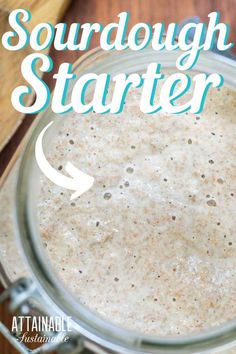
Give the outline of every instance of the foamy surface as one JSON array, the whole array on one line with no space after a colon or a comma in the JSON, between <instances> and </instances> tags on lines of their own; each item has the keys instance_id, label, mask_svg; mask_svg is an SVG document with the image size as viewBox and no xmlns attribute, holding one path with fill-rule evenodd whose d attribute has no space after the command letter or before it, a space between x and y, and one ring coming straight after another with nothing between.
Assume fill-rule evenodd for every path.
<instances>
[{"instance_id":1,"label":"foamy surface","mask_svg":"<svg viewBox=\"0 0 236 354\"><path fill-rule=\"evenodd\" d=\"M38 201L38 219L44 245L53 267L65 285L81 302L107 319L123 327L151 334L167 335L172 334L186 334L223 323L236 317L236 209L235 205L236 189L236 150L235 135L236 113L236 93L226 88L210 91L204 111L199 117L189 113L178 116L172 116L162 113L148 116L141 113L137 106L140 93L134 89L126 101L124 113L116 116L92 113L86 116L72 115L63 120L58 133L52 142L47 156L51 164L63 174L66 162L70 161L78 168L96 178L94 186L77 200L70 201L71 192L58 187L41 174ZM10 274L14 278L24 271L17 258L9 255L15 246L12 230L12 218L7 206L1 216L3 227L1 233L1 254ZM1 199L6 199L10 189L9 185L1 193Z\"/></svg>"},{"instance_id":2,"label":"foamy surface","mask_svg":"<svg viewBox=\"0 0 236 354\"><path fill-rule=\"evenodd\" d=\"M48 157L55 168L66 174L64 167L67 161L73 162L75 166L95 178L95 185L77 200L71 202L68 197L72 194L54 185L42 176L38 213L43 240L53 265L66 285L84 304L104 317L124 327L151 334L185 334L222 323L236 316L236 219L235 198L236 194L235 137L236 94L226 88L211 90L203 115L198 116L187 114L172 116L167 114L143 115L138 107L140 96L139 90L132 90L126 101L124 112L117 116L92 113L87 116L72 115L64 120L50 150Z\"/></svg>"}]
</instances>

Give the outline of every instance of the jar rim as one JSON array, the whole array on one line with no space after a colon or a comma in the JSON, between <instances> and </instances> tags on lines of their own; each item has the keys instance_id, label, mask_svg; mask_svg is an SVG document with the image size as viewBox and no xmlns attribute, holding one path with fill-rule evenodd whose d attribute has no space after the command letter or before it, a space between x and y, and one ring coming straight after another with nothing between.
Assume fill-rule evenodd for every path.
<instances>
[{"instance_id":1,"label":"jar rim","mask_svg":"<svg viewBox=\"0 0 236 354\"><path fill-rule=\"evenodd\" d=\"M17 188L15 208L15 220L17 237L20 241L21 247L25 261L29 267L33 278L36 282L44 299L52 305L56 307L59 313L63 312L73 317L73 321L75 326L81 334L97 343L123 353L134 352L157 353L161 350L161 353L186 353L204 350L221 346L236 340L236 319L228 322L220 326L214 327L206 331L192 334L176 336L167 336L147 335L129 330L124 329L101 318L86 307L81 304L60 284L55 282L54 276L48 272L48 265L44 258L44 254L37 241L39 234L31 218L32 206L30 198L29 185L30 176L28 171L31 171L34 158L34 145L38 134L45 125L45 121L50 113L48 110L39 114L31 130L31 135L26 147L21 162L17 182ZM108 52L104 52L101 48L97 47L80 57L73 65L73 73L78 69L82 71L93 63L99 64L105 58L117 56L121 54L114 51ZM233 78L232 69L236 74L236 62L219 54L211 52L204 52L203 55L208 62L214 67L227 67ZM231 85L236 87L236 81L228 83ZM126 55L130 52L127 51L121 55ZM75 308L78 309L75 314Z\"/></svg>"}]
</instances>

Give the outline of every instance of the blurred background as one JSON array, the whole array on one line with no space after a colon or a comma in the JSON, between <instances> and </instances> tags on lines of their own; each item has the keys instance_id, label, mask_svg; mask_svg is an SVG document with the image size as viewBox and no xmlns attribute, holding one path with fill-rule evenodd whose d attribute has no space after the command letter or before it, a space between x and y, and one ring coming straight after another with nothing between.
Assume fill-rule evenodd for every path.
<instances>
[{"instance_id":1,"label":"blurred background","mask_svg":"<svg viewBox=\"0 0 236 354\"><path fill-rule=\"evenodd\" d=\"M207 14L213 11L217 11L221 13L221 21L230 24L230 41L235 41L236 37L236 0L71 0L0 0L0 29L1 35L9 29L8 20L9 13L14 9L19 8L24 8L29 9L32 15L32 19L26 26L29 31L37 24L41 22L50 22L54 24L58 22L65 22L69 25L74 22L84 23L87 22L99 22L105 25L108 23L117 21L117 14L123 11L131 12L130 25L131 26L138 22L148 22L151 24L158 22L164 22L166 26L171 22L180 22L189 17L199 16L202 21L207 21ZM17 86L23 83L20 72L20 65L24 57L32 51L29 47L19 52L9 52L1 46L0 51L0 105L1 109L0 120L0 177L6 175L7 167L13 156L20 153L19 145L35 116L29 116L25 117L13 109L10 100L12 90ZM72 63L84 53L66 51L58 52L51 48L50 54L54 62L54 67L53 71L45 75L44 79L51 89L53 89L54 83L52 78L54 73L58 71L58 66L63 62ZM11 354L16 353L0 335L0 354ZM0 320L11 325L11 318L7 313L6 305L0 307ZM99 35L93 37L91 48L98 45ZM29 102L34 98L29 97ZM3 290L0 284L0 292ZM236 53L235 48L232 49Z\"/></svg>"}]
</instances>

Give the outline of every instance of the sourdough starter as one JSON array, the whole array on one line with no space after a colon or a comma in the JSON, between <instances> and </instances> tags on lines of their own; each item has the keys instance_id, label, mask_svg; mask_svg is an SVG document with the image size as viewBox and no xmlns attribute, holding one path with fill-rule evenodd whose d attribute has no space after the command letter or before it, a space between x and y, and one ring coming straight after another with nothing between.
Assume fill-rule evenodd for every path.
<instances>
[{"instance_id":1,"label":"sourdough starter","mask_svg":"<svg viewBox=\"0 0 236 354\"><path fill-rule=\"evenodd\" d=\"M71 192L56 186L41 175L38 203L39 225L46 250L54 268L65 285L82 303L105 318L123 327L151 334L168 335L185 334L206 329L236 317L236 210L235 206L236 188L236 150L235 135L236 113L236 93L224 87L209 92L203 113L197 116L189 113L175 116L164 113L145 115L138 108L141 91L132 89L127 97L124 112L116 116L107 114L102 116L93 112L83 116L73 114L61 119L60 129L51 143L47 156L51 164L63 174L66 162L70 161L78 168L95 178L94 186L76 200L70 201Z\"/></svg>"},{"instance_id":2,"label":"sourdough starter","mask_svg":"<svg viewBox=\"0 0 236 354\"><path fill-rule=\"evenodd\" d=\"M123 327L151 334L167 335L172 334L187 334L221 324L236 317L236 210L235 206L236 188L236 151L235 144L236 104L236 93L225 87L218 90L213 88L208 95L206 107L201 115L196 116L188 113L176 117L161 113L148 116L140 113L138 106L140 95L139 90L132 90L126 101L124 112L117 116L92 113L84 116L73 115L58 118L61 122L60 129L51 142L47 156L51 164L63 174L66 162L70 161L78 168L94 177L96 182L91 189L76 200L70 201L71 192L58 187L41 174L38 201L38 212L39 224L45 249L55 271L66 287L85 305L105 318ZM27 274L17 250L13 229L14 187L15 172L13 172L1 192L0 199L1 245L0 249L1 259L12 280Z\"/></svg>"}]
</instances>

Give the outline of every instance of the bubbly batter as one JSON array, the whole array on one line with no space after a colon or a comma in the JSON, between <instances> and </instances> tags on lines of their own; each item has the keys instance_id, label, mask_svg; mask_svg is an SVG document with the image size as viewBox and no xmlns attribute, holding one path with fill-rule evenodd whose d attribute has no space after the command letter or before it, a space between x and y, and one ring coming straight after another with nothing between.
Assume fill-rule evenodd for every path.
<instances>
[{"instance_id":1,"label":"bubbly batter","mask_svg":"<svg viewBox=\"0 0 236 354\"><path fill-rule=\"evenodd\" d=\"M179 116L170 116L166 114L144 115L138 110L139 92L134 89L127 99L125 111L118 116L92 114L81 116L72 115L61 120L60 130L51 143L47 156L51 164L63 174L65 163L70 161L78 168L96 178L94 186L77 200L70 201L71 192L58 187L41 174L38 202L38 218L44 244L53 266L66 286L79 298L81 302L107 319L121 326L143 332L162 335L173 334L183 334L206 329L236 317L236 210L235 206L236 188L236 150L235 146L236 102L236 93L225 87L219 90L210 90L202 116L187 114ZM12 280L27 273L18 254L13 233L12 211L14 201L12 197L14 174L12 174L0 194L1 206L1 257Z\"/></svg>"},{"instance_id":2,"label":"bubbly batter","mask_svg":"<svg viewBox=\"0 0 236 354\"><path fill-rule=\"evenodd\" d=\"M48 158L51 164L63 174L66 162L71 161L78 168L95 178L95 185L77 200L70 201L71 192L61 189L42 176L38 207L39 226L49 258L65 284L84 304L104 317L126 328L159 335L182 334L206 329L236 317L236 210L235 206L236 188L236 150L235 135L236 113L236 93L223 86L222 90L212 89L208 95L206 107L200 117L188 113L178 116L165 114L145 115L138 110L139 90L132 90L127 98L125 111L118 116L92 113L86 116L71 115L64 120L57 135L51 144Z\"/></svg>"}]
</instances>

